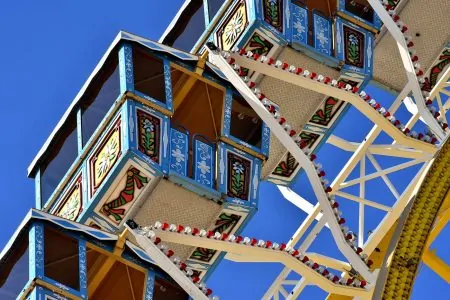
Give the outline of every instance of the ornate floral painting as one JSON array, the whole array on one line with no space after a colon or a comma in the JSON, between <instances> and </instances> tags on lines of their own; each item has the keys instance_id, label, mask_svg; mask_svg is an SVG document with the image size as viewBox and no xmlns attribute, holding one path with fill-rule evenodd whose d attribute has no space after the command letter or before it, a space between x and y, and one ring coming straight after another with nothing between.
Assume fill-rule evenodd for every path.
<instances>
[{"instance_id":1,"label":"ornate floral painting","mask_svg":"<svg viewBox=\"0 0 450 300\"><path fill-rule=\"evenodd\" d=\"M55 212L55 215L73 221L77 219L82 210L83 203L82 202L82 178L83 177L79 176L71 188L69 189L61 203Z\"/></svg>"},{"instance_id":2,"label":"ornate floral painting","mask_svg":"<svg viewBox=\"0 0 450 300\"><path fill-rule=\"evenodd\" d=\"M114 126L106 136L101 143L89 161L90 176L91 188L91 196L92 196L104 180L111 170L117 161L120 156L121 152L121 120L119 119Z\"/></svg>"}]
</instances>

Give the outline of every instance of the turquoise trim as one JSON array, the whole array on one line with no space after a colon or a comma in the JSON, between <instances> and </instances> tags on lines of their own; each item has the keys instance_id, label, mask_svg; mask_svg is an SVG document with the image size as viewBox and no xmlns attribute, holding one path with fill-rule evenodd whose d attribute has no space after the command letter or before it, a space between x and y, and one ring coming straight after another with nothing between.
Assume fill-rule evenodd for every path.
<instances>
[{"instance_id":1,"label":"turquoise trim","mask_svg":"<svg viewBox=\"0 0 450 300\"><path fill-rule=\"evenodd\" d=\"M165 107L172 112L173 112L173 102L172 87L171 72L170 61L166 59L163 60L164 68L164 72L165 88L166 100Z\"/></svg>"},{"instance_id":2,"label":"turquoise trim","mask_svg":"<svg viewBox=\"0 0 450 300\"><path fill-rule=\"evenodd\" d=\"M134 92L134 80L133 63L132 46L126 43L120 47L118 54L119 58L120 88L121 93L125 93L127 91Z\"/></svg>"},{"instance_id":3,"label":"turquoise trim","mask_svg":"<svg viewBox=\"0 0 450 300\"><path fill-rule=\"evenodd\" d=\"M147 274L147 278L145 284L144 300L153 300L154 292L155 276L155 272L151 270L148 270Z\"/></svg>"},{"instance_id":4,"label":"turquoise trim","mask_svg":"<svg viewBox=\"0 0 450 300\"><path fill-rule=\"evenodd\" d=\"M209 23L209 11L208 0L203 0L204 19L205 23L205 30L208 27Z\"/></svg>"},{"instance_id":5,"label":"turquoise trim","mask_svg":"<svg viewBox=\"0 0 450 300\"><path fill-rule=\"evenodd\" d=\"M169 117L138 102L130 100L126 100L130 102L129 103L134 120L134 130L133 139L135 139L135 148L133 148L135 155L139 157L146 162L153 168L165 174L168 174L169 170L170 151L169 146L170 132L170 119ZM160 119L161 123L160 124L160 136L159 163L155 162L146 155L139 150L138 149L139 131L139 127L137 113L138 108L139 109L144 112Z\"/></svg>"},{"instance_id":6,"label":"turquoise trim","mask_svg":"<svg viewBox=\"0 0 450 300\"><path fill-rule=\"evenodd\" d=\"M373 33L370 32L344 19L339 17L335 17L335 25L336 37L337 41L341 41L341 43L337 43L335 49L336 53L336 57L345 62L345 39L343 27L344 25L350 28L363 34L364 36L364 67L360 68L355 66L351 66L344 64L342 71L348 71L365 75L371 75L373 66L373 47L374 42Z\"/></svg>"},{"instance_id":7,"label":"turquoise trim","mask_svg":"<svg viewBox=\"0 0 450 300\"><path fill-rule=\"evenodd\" d=\"M78 239L79 247L79 273L80 293L82 297L82 298L87 299L88 297L87 283L88 279L87 260L86 240L82 239Z\"/></svg>"},{"instance_id":8,"label":"turquoise trim","mask_svg":"<svg viewBox=\"0 0 450 300\"><path fill-rule=\"evenodd\" d=\"M83 143L82 124L82 109L80 108L78 108L77 115L76 114L77 130L77 138L78 154L79 156L82 152L83 148Z\"/></svg>"},{"instance_id":9,"label":"turquoise trim","mask_svg":"<svg viewBox=\"0 0 450 300\"><path fill-rule=\"evenodd\" d=\"M270 129L267 125L266 123L263 123L262 135L261 146L261 153L267 157L269 156L270 151L270 147L271 133Z\"/></svg>"},{"instance_id":10,"label":"turquoise trim","mask_svg":"<svg viewBox=\"0 0 450 300\"><path fill-rule=\"evenodd\" d=\"M43 223L39 222L34 222L31 226L29 230L29 279L33 279L35 278L42 279L44 275L44 230Z\"/></svg>"},{"instance_id":11,"label":"turquoise trim","mask_svg":"<svg viewBox=\"0 0 450 300\"><path fill-rule=\"evenodd\" d=\"M219 142L218 145L218 184L219 192L225 195L225 201L233 204L247 207L250 206L257 207L258 199L258 194L260 182L261 174L261 168L262 162L261 160L233 147L228 144L223 142ZM248 178L249 182L248 200L243 200L227 196L228 186L228 161L227 152L230 152L236 155L244 158L250 161L251 165L250 178Z\"/></svg>"},{"instance_id":12,"label":"turquoise trim","mask_svg":"<svg viewBox=\"0 0 450 300\"><path fill-rule=\"evenodd\" d=\"M41 172L39 167L35 175L35 206L34 208L38 209L42 209L41 189Z\"/></svg>"},{"instance_id":13,"label":"turquoise trim","mask_svg":"<svg viewBox=\"0 0 450 300\"><path fill-rule=\"evenodd\" d=\"M131 138L129 134L130 130L130 124L129 119L132 113L129 109L128 101L129 100L125 101L120 110L121 118L121 122L122 122L120 130L121 130L121 145L122 143L121 151L124 152L128 151L130 148L130 140Z\"/></svg>"},{"instance_id":14,"label":"turquoise trim","mask_svg":"<svg viewBox=\"0 0 450 300\"><path fill-rule=\"evenodd\" d=\"M104 118L100 123L98 127L94 132L91 137L87 142L83 151L87 148L87 145L93 144L91 148L89 152L84 154L79 154L77 158L73 162L66 173L57 186L48 199L41 199L41 208L45 209L52 203L58 199L56 198L61 196L61 191L65 188L61 183L67 180L70 174L74 174L79 172L83 165L87 163L86 157L89 157L95 149L97 145L92 143L94 143L94 138L99 132L101 127L105 125L106 119L112 115L112 114L117 108L119 101L122 97L121 94L116 100L114 105L109 109ZM96 140L97 143L102 140L109 130L120 114L121 110L119 108L117 114L113 117L106 130L105 129ZM75 170L75 165L80 161L82 161L80 166ZM126 120L122 120L122 126L124 121Z\"/></svg>"},{"instance_id":15,"label":"turquoise trim","mask_svg":"<svg viewBox=\"0 0 450 300\"><path fill-rule=\"evenodd\" d=\"M74 174L73 178L69 181L61 192L57 199L55 199L51 205L47 207L45 207L46 210L50 212L51 211L58 207L64 199L63 199L66 193L69 189L73 187L73 185L80 175L81 175L83 179L83 169L84 165L83 163L83 167L79 169L79 171ZM84 182L82 180L82 191L83 203L84 201L84 191L86 190L86 186L84 186Z\"/></svg>"}]
</instances>

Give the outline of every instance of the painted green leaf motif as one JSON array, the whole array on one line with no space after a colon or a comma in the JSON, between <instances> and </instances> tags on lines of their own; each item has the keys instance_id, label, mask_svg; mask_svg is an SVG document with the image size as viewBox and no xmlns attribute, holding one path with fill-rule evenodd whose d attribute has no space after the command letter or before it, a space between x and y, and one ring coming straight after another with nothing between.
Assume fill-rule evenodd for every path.
<instances>
[{"instance_id":1,"label":"painted green leaf motif","mask_svg":"<svg viewBox=\"0 0 450 300\"><path fill-rule=\"evenodd\" d=\"M126 209L122 207L133 201L136 189L140 189L148 182L148 178L142 176L137 168L131 167L127 172L127 176L125 186L119 194L119 196L104 204L101 211L105 216L109 217L113 217L116 223L120 223L123 219L126 213Z\"/></svg>"},{"instance_id":2,"label":"painted green leaf motif","mask_svg":"<svg viewBox=\"0 0 450 300\"><path fill-rule=\"evenodd\" d=\"M450 62L450 50L446 49L440 56L439 58L440 60L436 65L432 67L430 74L430 83L432 89L437 82L438 78L441 73Z\"/></svg>"},{"instance_id":3,"label":"painted green leaf motif","mask_svg":"<svg viewBox=\"0 0 450 300\"><path fill-rule=\"evenodd\" d=\"M227 164L228 175L227 182L227 194L229 197L238 198L244 200L248 200L249 196L250 167L251 165L250 161L232 153L228 153L227 156L228 161Z\"/></svg>"},{"instance_id":4,"label":"painted green leaf motif","mask_svg":"<svg viewBox=\"0 0 450 300\"><path fill-rule=\"evenodd\" d=\"M144 147L146 151L151 154L154 154L154 147L155 143L154 138L155 136L154 131L150 131L152 132L145 132L144 137Z\"/></svg>"},{"instance_id":5,"label":"painted green leaf motif","mask_svg":"<svg viewBox=\"0 0 450 300\"><path fill-rule=\"evenodd\" d=\"M348 59L354 63L355 64L357 64L359 61L359 49L356 44L350 44L349 48Z\"/></svg>"},{"instance_id":6,"label":"painted green leaf motif","mask_svg":"<svg viewBox=\"0 0 450 300\"><path fill-rule=\"evenodd\" d=\"M215 224L214 232L218 232L222 233L225 232L229 233L234 227L238 222L240 220L241 216L233 214L222 213L216 221Z\"/></svg>"},{"instance_id":7,"label":"painted green leaf motif","mask_svg":"<svg viewBox=\"0 0 450 300\"><path fill-rule=\"evenodd\" d=\"M281 32L283 31L282 20L282 13L280 13L282 10L283 1L281 0L264 0L264 17L265 21L271 25L276 29Z\"/></svg>"},{"instance_id":8,"label":"painted green leaf motif","mask_svg":"<svg viewBox=\"0 0 450 300\"><path fill-rule=\"evenodd\" d=\"M204 248L196 248L192 254L190 258L206 262L209 262L216 252L215 250Z\"/></svg>"},{"instance_id":9,"label":"painted green leaf motif","mask_svg":"<svg viewBox=\"0 0 450 300\"><path fill-rule=\"evenodd\" d=\"M143 153L151 158L154 162L159 162L160 135L160 128L161 120L154 116L140 110L139 109L137 113L138 117L139 131L138 146L139 150Z\"/></svg>"}]
</instances>

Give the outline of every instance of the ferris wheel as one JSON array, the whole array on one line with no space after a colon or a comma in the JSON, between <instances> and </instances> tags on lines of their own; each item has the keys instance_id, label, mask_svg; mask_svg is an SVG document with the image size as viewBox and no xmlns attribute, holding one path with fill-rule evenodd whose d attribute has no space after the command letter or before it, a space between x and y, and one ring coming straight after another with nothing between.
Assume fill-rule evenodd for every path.
<instances>
[{"instance_id":1,"label":"ferris wheel","mask_svg":"<svg viewBox=\"0 0 450 300\"><path fill-rule=\"evenodd\" d=\"M407 81L399 95L390 103L372 96L358 87L284 61L242 49L223 50L212 42L207 44L208 57L245 99L250 106L268 126L273 134L298 163L316 199L305 199L286 187L279 187L284 196L307 214L290 240L286 243L265 240L264 235L253 238L226 234L188 227L191 224L168 224L160 222L139 228L134 223L131 228L143 248L155 252L160 241L207 248L226 252L228 259L239 262L279 262L285 267L265 293L264 299L296 299L306 286L316 286L331 294L329 298L352 297L360 299L397 299L410 297L413 284L422 260L448 282L450 277L448 268L429 247L447 223L450 197L447 193L450 186L450 160L447 117L450 106L450 67L442 71L431 89L424 75L428 70L421 70L419 57L414 49L414 40L408 33L408 28L389 1L368 0L396 43ZM316 155L285 117L282 105L277 105L277 99L267 97L259 84L249 78L243 68L252 70L265 76L272 77L295 86L345 101L372 123L372 127L358 143L333 135L329 137L327 143L351 155L332 181L327 180L327 164L321 162L320 152ZM323 230L329 230L335 247L344 259L336 259L326 253L313 253L308 249ZM378 211L382 216L367 235L365 224L367 208ZM379 188L376 199L367 199L367 188ZM357 214L347 215L348 202L358 204ZM398 184L391 177L406 176L408 184ZM167 257L162 256L160 264L174 264ZM194 289L196 282L186 281L186 289ZM353 217L357 222L349 222ZM300 275L293 279L292 274Z\"/></svg>"}]
</instances>

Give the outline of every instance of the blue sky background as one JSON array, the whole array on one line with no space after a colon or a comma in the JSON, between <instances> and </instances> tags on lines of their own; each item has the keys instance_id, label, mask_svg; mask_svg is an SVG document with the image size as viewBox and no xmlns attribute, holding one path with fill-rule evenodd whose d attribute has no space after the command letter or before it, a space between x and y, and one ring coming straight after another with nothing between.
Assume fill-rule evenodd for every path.
<instances>
[{"instance_id":1,"label":"blue sky background","mask_svg":"<svg viewBox=\"0 0 450 300\"><path fill-rule=\"evenodd\" d=\"M26 169L118 31L122 29L146 37L157 40L169 23L183 1L179 0L162 1L138 0L130 2L111 0L94 1L90 0L66 1L49 0L40 2L26 0L2 2L0 6L0 31L2 38L0 50L1 63L0 72L0 83L2 90L2 103L0 125L2 132L0 154L0 164L4 171L0 173L0 183L2 210L0 221L0 249L4 246L29 209L34 205L34 182L26 178ZM209 281L209 285L221 299L260 299L283 266L275 264L239 264L224 260ZM280 242L287 241L306 215L284 199L272 184L263 184L261 190L260 209L244 231L246 235ZM442 299L442 293L450 290L447 284L425 266L422 266L414 288L413 299L422 299L433 296ZM372 126L361 114L351 108L346 117L336 129L335 134L352 141L360 141ZM319 154L319 159L324 165L330 180L336 175L350 155L339 151L331 145L324 145ZM335 249L329 232L326 228L309 250L324 253L339 258L343 257ZM450 231L446 229L435 243L439 254L449 262L450 256L448 241ZM343 207L344 215L353 230L357 231L357 206L347 200ZM312 202L316 201L303 175L292 185L293 189ZM376 179L367 189L368 199L377 199L376 194L389 195ZM316 288L308 287L299 299L322 299L326 297L326 293ZM382 216L376 210L366 210L368 217L366 230L373 229ZM399 186L405 186L410 178L411 170L389 177ZM372 92L381 103L391 102L393 97L372 88ZM380 159L380 164L385 167L397 162L387 159ZM388 137L380 136L379 142L389 142ZM368 172L374 172L373 167L368 163ZM385 197L386 205L394 200ZM406 120L406 113L404 109L400 114Z\"/></svg>"}]
</instances>

